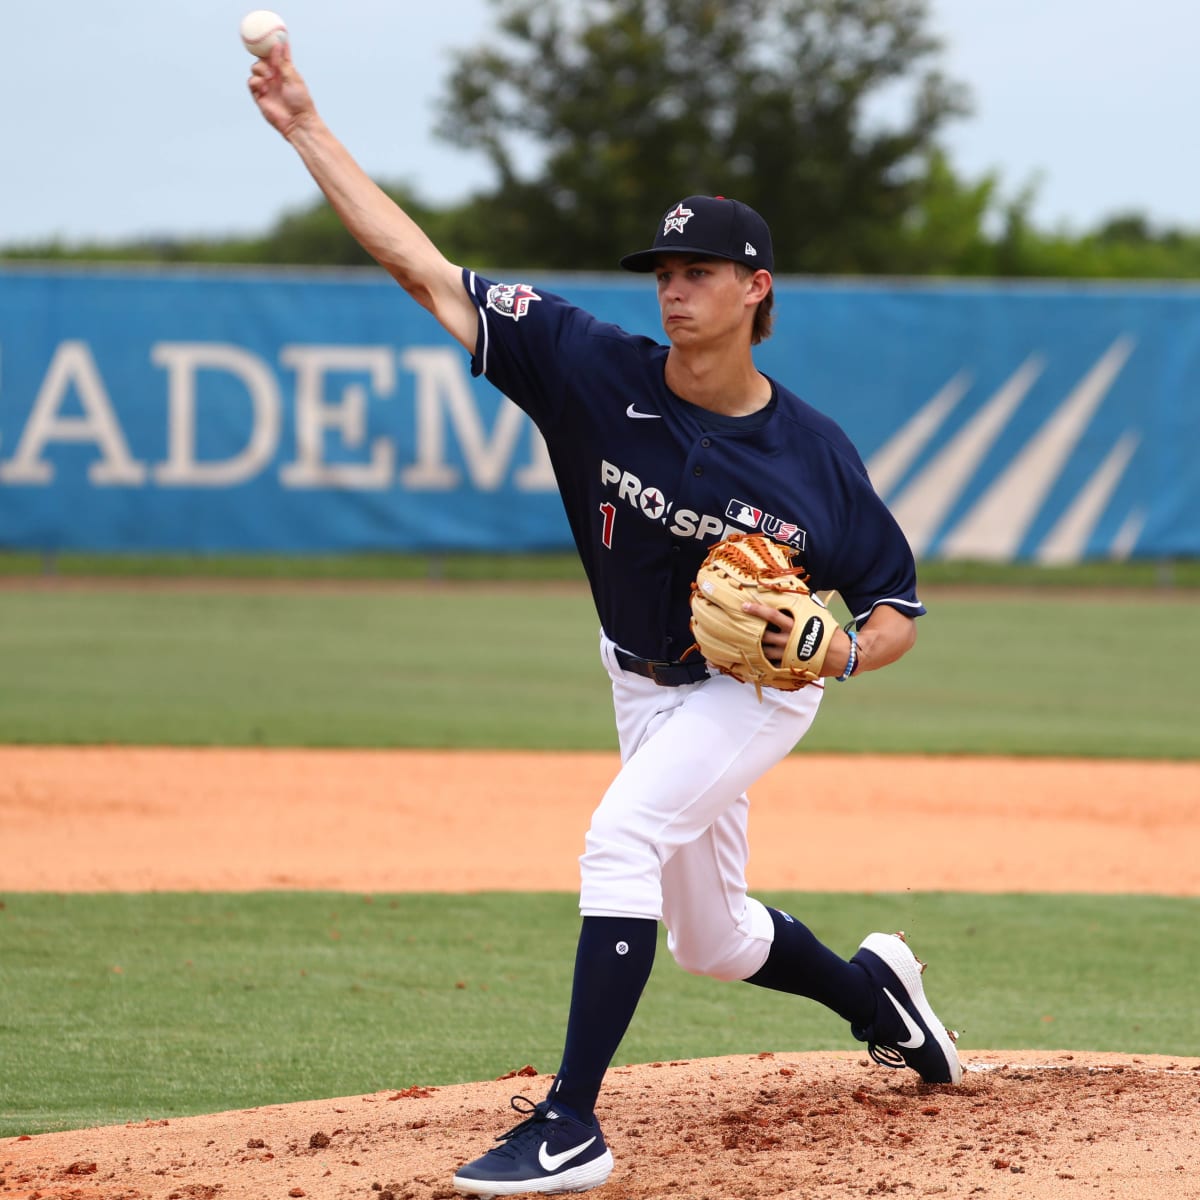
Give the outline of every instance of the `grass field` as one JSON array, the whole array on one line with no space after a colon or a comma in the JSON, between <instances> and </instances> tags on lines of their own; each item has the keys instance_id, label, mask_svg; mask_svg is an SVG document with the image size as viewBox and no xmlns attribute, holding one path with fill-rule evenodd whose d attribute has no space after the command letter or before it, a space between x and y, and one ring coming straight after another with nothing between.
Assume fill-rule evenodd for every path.
<instances>
[{"instance_id":1,"label":"grass field","mask_svg":"<svg viewBox=\"0 0 1200 1200\"><path fill-rule=\"evenodd\" d=\"M108 554L77 552L41 553L0 549L0 577L16 578L221 579L375 581L453 580L584 581L582 566L573 551L527 554L447 553L356 553L336 555ZM1026 563L1004 563L923 561L919 566L920 586L1031 587L1040 590L1130 588L1145 592L1195 591L1200 588L1200 559L1184 559L1111 561L1101 560L1054 566Z\"/></svg>"},{"instance_id":2,"label":"grass field","mask_svg":"<svg viewBox=\"0 0 1200 1200\"><path fill-rule=\"evenodd\" d=\"M470 588L219 590L120 588L50 590L12 585L0 591L0 742L71 743L583 748L613 746L608 685L597 658L597 621L586 594L571 588L495 591L484 604ZM829 692L820 718L804 744L808 750L1188 758L1197 756L1196 681L1200 664L1200 605L1184 598L1147 601L1134 596L985 591L976 595L930 590L916 650L893 668ZM1111 645L1156 625L1165 633L1114 660Z\"/></svg>"},{"instance_id":3,"label":"grass field","mask_svg":"<svg viewBox=\"0 0 1200 1200\"><path fill-rule=\"evenodd\" d=\"M497 894L446 897L271 893L244 895L9 896L0 912L0 1064L0 1136L497 1077L528 1062L545 1072L559 1065L577 920L574 896ZM763 898L796 913L847 956L866 929L906 927L931 969L927 977L941 1015L961 1027L963 1047L1055 1048L1200 1055L1200 1012L1195 1005L1194 961L1182 948L1193 943L1200 901L1149 897L999 896L931 894L829 896L774 893ZM661 946L651 982L617 1062L637 1062L778 1050L853 1049L840 1019L807 1000L685 975Z\"/></svg>"}]
</instances>

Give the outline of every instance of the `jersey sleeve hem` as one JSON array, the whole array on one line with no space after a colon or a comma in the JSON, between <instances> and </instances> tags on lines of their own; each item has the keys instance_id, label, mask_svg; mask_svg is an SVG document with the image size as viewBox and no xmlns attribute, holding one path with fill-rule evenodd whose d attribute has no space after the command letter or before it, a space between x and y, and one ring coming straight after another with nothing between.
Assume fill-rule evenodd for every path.
<instances>
[{"instance_id":1,"label":"jersey sleeve hem","mask_svg":"<svg viewBox=\"0 0 1200 1200\"><path fill-rule=\"evenodd\" d=\"M477 327L475 347L471 357L470 366L472 377L478 377L486 374L489 344L489 331L485 313L477 291L477 277L474 271L463 267L462 276L463 285L475 306L477 315Z\"/></svg>"},{"instance_id":2,"label":"jersey sleeve hem","mask_svg":"<svg viewBox=\"0 0 1200 1200\"><path fill-rule=\"evenodd\" d=\"M914 618L927 614L927 610L919 600L912 600L893 597L885 597L874 602L864 612L853 615L853 621L856 627L861 626L879 606L886 605L896 609L906 616Z\"/></svg>"}]
</instances>

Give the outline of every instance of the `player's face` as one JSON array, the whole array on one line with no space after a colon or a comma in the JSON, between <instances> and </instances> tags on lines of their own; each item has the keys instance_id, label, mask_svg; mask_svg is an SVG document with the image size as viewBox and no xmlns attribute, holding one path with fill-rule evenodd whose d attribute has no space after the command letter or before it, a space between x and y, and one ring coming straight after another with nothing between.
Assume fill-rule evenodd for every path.
<instances>
[{"instance_id":1,"label":"player's face","mask_svg":"<svg viewBox=\"0 0 1200 1200\"><path fill-rule=\"evenodd\" d=\"M737 331L743 324L752 322L755 303L761 296L748 300L754 293L755 274L738 271L735 264L728 260L682 255L664 255L659 258L655 273L663 328L673 345L684 346L722 339Z\"/></svg>"}]
</instances>

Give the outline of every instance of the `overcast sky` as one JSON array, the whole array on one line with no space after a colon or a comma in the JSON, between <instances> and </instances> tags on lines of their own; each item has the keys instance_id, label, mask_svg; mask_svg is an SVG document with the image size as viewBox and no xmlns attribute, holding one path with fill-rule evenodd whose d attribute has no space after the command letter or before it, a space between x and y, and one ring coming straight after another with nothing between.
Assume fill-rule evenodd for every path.
<instances>
[{"instance_id":1,"label":"overcast sky","mask_svg":"<svg viewBox=\"0 0 1200 1200\"><path fill-rule=\"evenodd\" d=\"M0 0L0 245L59 238L72 242L152 235L255 233L267 229L284 210L309 204L317 193L295 155L259 117L244 87L250 61L237 37L240 18L252 5L243 0L63 0L53 6ZM1117 211L1139 210L1160 223L1200 229L1200 161L1195 132L1200 103L1200 0L932 0L933 26L946 40L945 69L972 89L976 113L953 127L947 139L955 169L970 178L996 170L1006 196L1038 179L1037 224L1081 231ZM489 0L280 0L298 62L326 119L372 176L406 182L431 202L453 201L490 181L483 160L437 141L430 132L453 48L473 46L491 26Z\"/></svg>"}]
</instances>

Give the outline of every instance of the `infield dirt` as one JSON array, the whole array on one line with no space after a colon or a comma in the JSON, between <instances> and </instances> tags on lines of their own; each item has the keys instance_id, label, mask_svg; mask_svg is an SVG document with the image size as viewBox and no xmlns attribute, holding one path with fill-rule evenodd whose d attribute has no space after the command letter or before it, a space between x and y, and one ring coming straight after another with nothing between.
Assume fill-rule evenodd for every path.
<instances>
[{"instance_id":1,"label":"infield dirt","mask_svg":"<svg viewBox=\"0 0 1200 1200\"><path fill-rule=\"evenodd\" d=\"M832 1200L836 1197L1128 1197L1137 1200L1200 1199L1200 1059L963 1048L966 1077L958 1088L923 1086L912 1073L879 1069L862 1054L786 1054L616 1066L598 1109L617 1161L597 1200ZM617 765L610 755L0 747L0 890L9 891L336 889L354 891L517 889L573 890L587 817ZM751 885L760 889L1058 891L1200 895L1200 764L796 756L774 769L753 792ZM506 1105L514 1092L541 1098L550 1080L513 1064L515 1077L451 1087L406 1086L392 1092L0 1141L0 1196L48 1200L244 1200L271 1197L449 1200L451 1174L515 1120Z\"/></svg>"}]
</instances>

